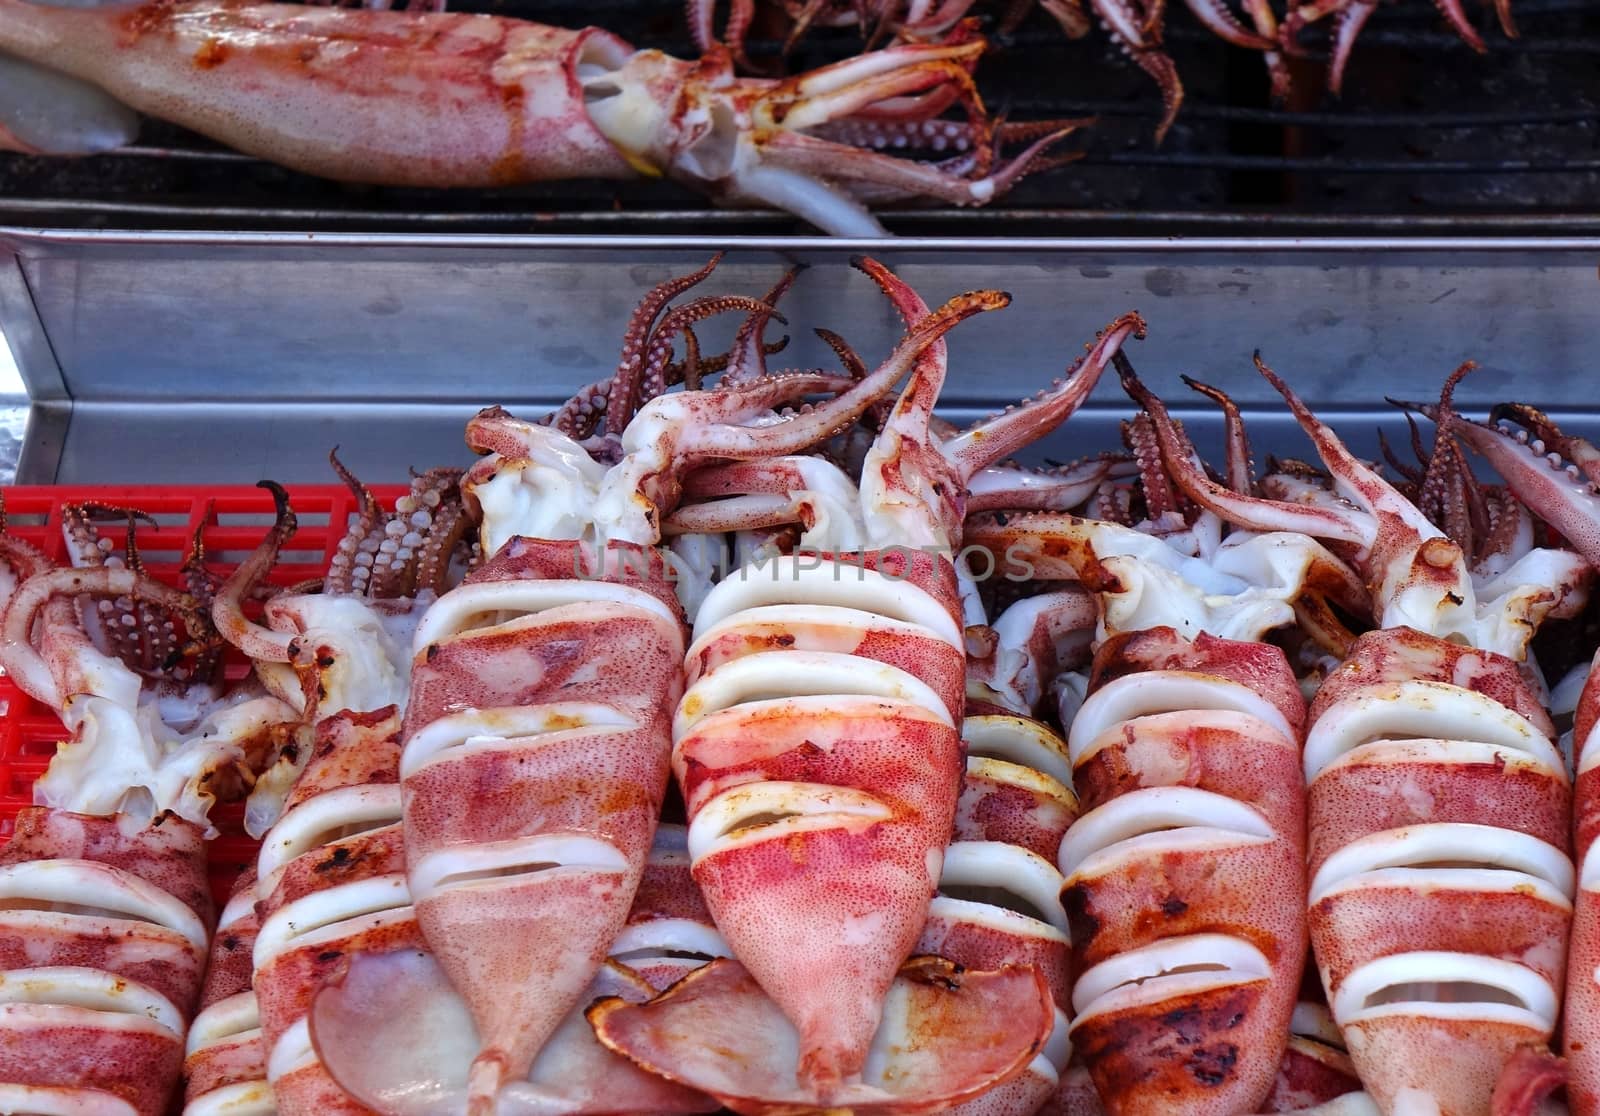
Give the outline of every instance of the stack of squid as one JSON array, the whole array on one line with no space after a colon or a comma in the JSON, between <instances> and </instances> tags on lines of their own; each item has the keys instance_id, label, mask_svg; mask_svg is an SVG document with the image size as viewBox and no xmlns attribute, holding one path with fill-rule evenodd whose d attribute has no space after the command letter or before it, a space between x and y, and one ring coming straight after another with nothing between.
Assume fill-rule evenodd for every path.
<instances>
[{"instance_id":1,"label":"stack of squid","mask_svg":"<svg viewBox=\"0 0 1600 1116\"><path fill-rule=\"evenodd\" d=\"M1453 376L1438 407L1430 408L1440 432L1412 500L1353 455L1265 365L1259 365L1311 438L1332 482L1325 487L1302 476L1269 477L1258 492L1238 492L1206 476L1162 404L1131 376L1124 377L1156 429L1163 461L1185 495L1210 512L1250 531L1288 530L1327 541L1359 573L1370 598L1373 628L1350 643L1315 692L1302 751L1307 811L1307 928L1332 1015L1371 1103L1382 1113L1532 1112L1559 1080L1547 1052L1560 1018L1573 899L1571 782L1528 643L1542 621L1574 614L1584 602L1589 574L1585 560L1569 550L1538 547L1526 507L1501 490L1484 496L1472 480L1457 438L1478 446L1490 436L1453 413Z\"/></svg>"},{"instance_id":2,"label":"stack of squid","mask_svg":"<svg viewBox=\"0 0 1600 1116\"><path fill-rule=\"evenodd\" d=\"M65 1112L91 1093L137 1112L160 1111L184 1060L189 1113L915 1113L985 1114L1536 1113L1563 1084L1577 1112L1600 1104L1600 870L1589 870L1600 680L1574 693L1578 804L1531 639L1542 622L1578 614L1600 546L1600 499L1565 469L1600 457L1524 408L1518 434L1456 415L1447 383L1431 454L1392 485L1344 447L1264 365L1323 460L1257 477L1238 411L1221 391L1227 458L1210 470L1123 351L1144 325L1131 313L1110 324L1052 388L965 431L935 417L951 329L1008 296L974 291L933 309L883 265L857 262L905 322L906 334L876 368L826 332L841 367L769 373L766 334L793 274L762 296L678 298L712 273L715 262L650 291L627 325L619 367L541 423L489 407L467 426L472 468L424 473L391 511L337 464L360 509L324 578L249 607L296 525L283 490L268 539L222 584L196 558L184 593L153 585L75 520L76 569L60 571L8 537L7 670L63 709L72 734L41 794L80 793L24 818L0 865L18 938L0 994L0 1097L15 1111ZM1038 472L1009 459L1068 419L1113 366L1137 406L1121 452ZM210 796L244 794L261 851L210 935L203 841ZM201 689L224 639L256 662L255 681L233 695ZM91 1019L102 1040L39 1070L20 1050ZM152 943L136 964L73 920L130 920ZM746 315L728 353L701 352L699 323L726 312ZM45 969L20 943L43 919L62 942ZM1477 486L1463 446L1488 457L1509 487ZM142 622L94 626L104 599ZM123 627L169 633L167 646L128 643ZM113 746L125 721L157 746ZM1565 999L1565 1063L1552 1054Z\"/></svg>"},{"instance_id":3,"label":"stack of squid","mask_svg":"<svg viewBox=\"0 0 1600 1116\"><path fill-rule=\"evenodd\" d=\"M1059 387L966 435L946 431L931 415L946 368L940 337L964 318L1006 302L996 291L961 296L931 314L882 267L864 265L908 317L909 334L876 370L766 374L759 328L741 333L718 388L665 393L672 380L702 371L671 365L672 337L722 309L772 317L770 303L728 296L664 308L704 272L654 291L630 325L618 374L546 427L490 409L469 426L469 441L485 455L462 482L481 515L482 564L427 611L418 630L400 764L405 873L426 948L351 954L311 1007L309 1031L330 1075L358 1102L382 1111L760 1111L839 1107L910 1111L948 1108L1028 1070L1051 1036L1064 990L1065 918L1018 920L1048 960L983 954L1014 912L954 894L989 882L982 858L949 857L948 937L968 936L972 969L949 957L916 957L957 825L966 676L962 591L950 559L911 548L952 548L971 477L1067 417L1138 322L1119 321ZM803 456L872 411L879 422L855 483L837 464ZM707 587L692 562L733 532L752 563ZM676 774L687 827L656 831L671 774ZM1046 869L1032 902L1054 907L1053 869ZM805 487L776 492L771 475L784 471ZM1065 818L1033 842L1048 852ZM1006 840L977 828L975 847Z\"/></svg>"},{"instance_id":4,"label":"stack of squid","mask_svg":"<svg viewBox=\"0 0 1600 1116\"><path fill-rule=\"evenodd\" d=\"M35 806L22 810L0 862L0 1102L7 1111L35 1113L107 1112L162 1116L180 1080L188 1028L200 1002L214 911L207 870L208 813L217 800L243 795L293 711L253 683L227 687L221 673L221 641L206 612L217 582L197 541L183 569L182 590L159 584L145 573L134 540L139 514L128 509L76 504L64 509L63 528L71 566L57 567L41 550L0 531L4 620L0 660L19 689L59 712L69 734L35 788ZM121 556L95 525L103 517L126 518L129 544Z\"/></svg>"}]
</instances>

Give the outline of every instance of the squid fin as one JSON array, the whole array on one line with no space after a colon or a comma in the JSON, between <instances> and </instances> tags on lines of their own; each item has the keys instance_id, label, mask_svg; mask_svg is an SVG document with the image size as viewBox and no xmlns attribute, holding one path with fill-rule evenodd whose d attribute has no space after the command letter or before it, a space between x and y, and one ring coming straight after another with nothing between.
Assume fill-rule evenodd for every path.
<instances>
[{"instance_id":1,"label":"squid fin","mask_svg":"<svg viewBox=\"0 0 1600 1116\"><path fill-rule=\"evenodd\" d=\"M723 958L695 971L648 1004L634 1005L616 997L597 1002L587 1013L601 1042L651 1072L712 1095L737 1113L767 1115L814 1108L847 1110L859 1116L895 1116L906 1113L942 1111L1015 1077L1044 1046L1053 1025L1053 1010L1047 986L1037 969L1012 967L990 972L968 972L940 958L914 958L903 967L886 1001L882 1023L860 1080L843 1082L826 1097L816 1096L799 1078L799 1034L739 962Z\"/></svg>"},{"instance_id":2,"label":"squid fin","mask_svg":"<svg viewBox=\"0 0 1600 1116\"><path fill-rule=\"evenodd\" d=\"M350 957L343 979L320 992L311 1008L310 1031L320 1060L338 1085L359 1102L384 1116L460 1116L469 1110L469 1074L480 1044L469 1009L432 955L411 950L391 953L357 953ZM649 1075L599 1044L581 1009L573 1010L541 1050L526 1079L505 1084L494 1098L496 1116L553 1116L582 1112L648 1112L661 1116L716 1112L718 1103L683 1086ZM584 1003L604 996L637 1003L650 999L654 990L631 969L609 961L598 972Z\"/></svg>"},{"instance_id":3,"label":"squid fin","mask_svg":"<svg viewBox=\"0 0 1600 1116\"><path fill-rule=\"evenodd\" d=\"M99 153L129 144L137 137L140 122L136 113L91 84L28 61L0 54L0 149L32 154L83 155Z\"/></svg>"}]
</instances>

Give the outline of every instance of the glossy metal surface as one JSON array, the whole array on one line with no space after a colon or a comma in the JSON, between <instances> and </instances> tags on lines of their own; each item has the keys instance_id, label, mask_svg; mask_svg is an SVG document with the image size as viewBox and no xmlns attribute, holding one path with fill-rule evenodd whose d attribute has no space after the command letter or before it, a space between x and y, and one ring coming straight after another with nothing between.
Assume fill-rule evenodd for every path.
<instances>
[{"instance_id":1,"label":"glossy metal surface","mask_svg":"<svg viewBox=\"0 0 1600 1116\"><path fill-rule=\"evenodd\" d=\"M496 402L533 417L614 367L625 314L648 286L721 248L714 239L362 234L47 232L0 229L0 305L0 320L36 401L19 479L59 483L326 480L329 448L374 481L465 456L460 424L476 407ZM880 242L740 238L704 291L761 291L791 262L810 265L783 306L798 330L776 366L806 366L829 358L808 327L827 323L871 359L886 352L900 331L886 304L847 263L859 251L881 256L931 300L983 285L1011 291L1013 307L965 325L952 337L953 378L944 395L953 417L974 416L1045 386L1104 322L1132 307L1146 314L1151 336L1130 350L1144 377L1188 413L1203 441L1213 416L1189 403L1180 372L1224 385L1253 412L1258 454L1308 452L1249 360L1256 347L1318 408L1368 452L1378 425L1404 430L1383 396L1427 398L1462 359L1484 365L1457 397L1474 411L1514 395L1596 433L1586 376L1600 344L1600 240L909 239ZM1111 383L1044 453L1066 459L1114 446L1127 403ZM700 334L708 351L729 337L732 319Z\"/></svg>"}]
</instances>

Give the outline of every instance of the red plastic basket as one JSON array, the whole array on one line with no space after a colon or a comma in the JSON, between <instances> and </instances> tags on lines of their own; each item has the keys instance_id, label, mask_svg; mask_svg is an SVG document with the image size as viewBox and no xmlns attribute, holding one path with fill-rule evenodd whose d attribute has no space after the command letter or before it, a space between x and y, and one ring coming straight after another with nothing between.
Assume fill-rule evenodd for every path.
<instances>
[{"instance_id":1,"label":"red plastic basket","mask_svg":"<svg viewBox=\"0 0 1600 1116\"><path fill-rule=\"evenodd\" d=\"M200 530L208 565L219 572L229 572L261 541L274 518L272 495L256 487L106 487L15 487L4 490L9 533L37 544L59 562L66 562L61 510L68 504L92 502L137 508L156 522L139 524L136 536L147 571L163 581L174 581L196 530ZM55 711L31 699L0 674L0 843L9 838L17 813L32 802L32 784L43 773L64 731ZM273 582L287 584L322 576L357 507L347 488L329 485L288 487L299 525L272 574ZM213 819L222 835L211 846L211 879L220 904L240 870L255 860L256 844L241 831L242 803L216 809ZM225 666L229 680L241 679L250 669L247 660L234 654ZM407 490L403 485L374 487L374 494L388 505ZM101 527L102 534L114 540L120 553L124 527L112 521Z\"/></svg>"}]
</instances>

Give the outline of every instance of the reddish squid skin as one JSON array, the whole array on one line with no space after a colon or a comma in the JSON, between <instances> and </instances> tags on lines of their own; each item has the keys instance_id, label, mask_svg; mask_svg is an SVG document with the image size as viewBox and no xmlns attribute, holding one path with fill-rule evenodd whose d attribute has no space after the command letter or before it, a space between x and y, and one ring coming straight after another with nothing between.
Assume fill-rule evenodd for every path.
<instances>
[{"instance_id":1,"label":"reddish squid skin","mask_svg":"<svg viewBox=\"0 0 1600 1116\"><path fill-rule=\"evenodd\" d=\"M1313 779L1307 795L1313 874L1330 854L1359 838L1404 826L1451 821L1490 825L1535 836L1565 854L1569 849L1570 789L1562 776L1519 757L1504 763L1444 762L1401 744L1376 746L1335 760ZM1374 878L1324 896L1309 911L1317 963L1330 999L1361 965L1388 955L1418 951L1461 952L1520 964L1560 988L1563 984L1572 909L1526 889L1444 888ZM1399 1089L1416 1088L1432 1094L1448 1116L1486 1114L1500 1074L1520 1049L1537 1040L1524 1025L1489 1019L1452 1019L1397 1013L1341 1022L1352 1057L1379 1106L1392 1104ZM1369 633L1358 640L1349 662L1328 681L1336 688L1313 704L1313 722L1335 702L1358 694L1366 687L1408 680L1467 685L1514 711L1538 711L1535 727L1550 724L1515 662L1492 653L1470 650L1411 630L1393 629Z\"/></svg>"},{"instance_id":2,"label":"reddish squid skin","mask_svg":"<svg viewBox=\"0 0 1600 1116\"><path fill-rule=\"evenodd\" d=\"M768 779L867 787L894 808L894 817L855 829L806 834L791 842L767 841L709 855L693 871L722 933L761 984L794 1020L808 1044L834 1058L841 1077L860 1071L847 1051L864 1053L878 1024L878 1007L901 960L910 954L934 890L928 872L929 851L942 849L951 832L957 788L949 773L960 764L961 742L954 728L930 715L860 717L812 714L801 720L780 714L767 718L750 717L725 732L697 731L682 745L691 815L715 784ZM874 937L841 948L844 927L857 918L874 920ZM817 925L838 928L828 935L816 931Z\"/></svg>"},{"instance_id":3,"label":"reddish squid skin","mask_svg":"<svg viewBox=\"0 0 1600 1116\"><path fill-rule=\"evenodd\" d=\"M487 887L444 887L417 898L417 915L435 955L474 1013L487 1056L499 1057L504 1081L526 1072L537 1052L582 995L624 925L648 857L669 773L671 711L682 693L682 626L634 603L586 602L549 608L508 623L449 634L419 651L414 664L404 735L407 740L439 718L465 710L523 708L555 702L602 703L628 716L633 728L548 732L523 747L445 750L404 779L406 849L412 869L430 853L546 834L580 835L602 841L622 854L623 871L528 872ZM539 580L543 571L560 570L559 580L572 581L586 560L578 543L514 539L456 592L484 583ZM616 582L673 602L671 585L616 571Z\"/></svg>"},{"instance_id":4,"label":"reddish squid skin","mask_svg":"<svg viewBox=\"0 0 1600 1116\"><path fill-rule=\"evenodd\" d=\"M256 985L264 1032L270 1048L291 1024L306 1017L320 989L340 974L346 955L416 947L421 941L413 924L406 922L363 933L354 938L299 947L290 946L256 971ZM292 901L340 886L395 875L404 871L404 850L398 826L391 826L376 832L324 845L289 864L272 893L257 904L264 921Z\"/></svg>"},{"instance_id":5,"label":"reddish squid skin","mask_svg":"<svg viewBox=\"0 0 1600 1116\"><path fill-rule=\"evenodd\" d=\"M964 780L958 803L954 836L956 840L991 840L1016 845L1052 862L1076 811L1070 802L1011 783L990 779L985 773L969 771Z\"/></svg>"},{"instance_id":6,"label":"reddish squid skin","mask_svg":"<svg viewBox=\"0 0 1600 1116\"><path fill-rule=\"evenodd\" d=\"M1261 1111L1265 1113L1288 1113L1326 1103L1342 1095L1360 1090L1361 1084L1347 1056L1335 1048L1297 1036L1291 1036L1272 1089L1263 1102Z\"/></svg>"},{"instance_id":7,"label":"reddish squid skin","mask_svg":"<svg viewBox=\"0 0 1600 1116\"><path fill-rule=\"evenodd\" d=\"M890 983L915 943L937 883L937 863L952 833L964 749L957 730L930 711L880 706L855 698L832 710L807 708L802 715L781 705L718 714L697 723L676 743L675 766L691 819L717 793L742 784L773 780L861 788L889 806L890 818L736 846L704 856L693 869L710 910L737 957L802 1033L801 1079L819 1083L859 1073ZM840 557L843 578L862 564L924 591L954 617L961 616L954 569L945 559L922 552L888 550ZM948 702L959 720L965 676L965 655L947 642L929 639L923 656L905 668Z\"/></svg>"},{"instance_id":8,"label":"reddish squid skin","mask_svg":"<svg viewBox=\"0 0 1600 1116\"><path fill-rule=\"evenodd\" d=\"M1600 828L1600 767L1585 767L1596 758L1591 749L1600 748L1594 729L1600 721L1600 675L1592 668L1581 695L1574 723L1574 761L1578 769L1574 793L1574 824L1579 880L1570 937L1567 973L1563 1050L1567 1065L1567 1100L1572 1116L1597 1116L1600 1112L1600 890L1589 874L1594 870L1589 863Z\"/></svg>"},{"instance_id":9,"label":"reddish squid skin","mask_svg":"<svg viewBox=\"0 0 1600 1116\"><path fill-rule=\"evenodd\" d=\"M286 1031L307 1016L321 989L340 980L349 955L427 948L414 917L407 914L374 928L307 946L290 946L263 961L253 977L261 1023L263 1048L269 1055ZM397 784L400 753L397 710L390 707L369 713L343 712L323 719L317 726L313 753L291 792L279 826L294 817L296 810L323 795L351 788ZM402 882L405 863L401 827L393 824L312 847L285 865L256 911L263 923L286 904L339 886L390 876ZM280 1116L357 1116L368 1111L338 1086L319 1057L272 1083ZM270 846L277 828L264 838Z\"/></svg>"},{"instance_id":10,"label":"reddish squid skin","mask_svg":"<svg viewBox=\"0 0 1600 1116\"><path fill-rule=\"evenodd\" d=\"M1055 1023L1065 1027L1064 1016L1070 1012L1070 949L1063 936L1048 933L1048 927L1033 927L1033 932L962 915L954 917L932 908L913 952L944 957L970 970L994 970L1009 965L1033 966L1044 976L1057 1009L1064 1014ZM1032 794L1002 782L991 782L970 766L964 778L954 840L1010 843L1026 848L1052 863L1061 838L1075 813L1074 803ZM1056 1092L1060 1079L1040 1071L1037 1058L1018 1076L951 1110L958 1116L1032 1116ZM1030 841L1048 848L1030 848Z\"/></svg>"},{"instance_id":11,"label":"reddish squid skin","mask_svg":"<svg viewBox=\"0 0 1600 1116\"><path fill-rule=\"evenodd\" d=\"M162 816L146 828L128 828L116 817L92 816L31 806L19 812L12 837L0 853L0 865L40 859L64 858L94 861L143 879L185 903L208 924L215 919L215 911L206 869L207 846L200 828L173 816Z\"/></svg>"},{"instance_id":12,"label":"reddish squid skin","mask_svg":"<svg viewBox=\"0 0 1600 1116\"><path fill-rule=\"evenodd\" d=\"M192 1054L184 1060L184 1073L186 1081L185 1097L191 1102L212 1091L239 1084L258 1083L265 1089L265 1067L258 1034Z\"/></svg>"},{"instance_id":13,"label":"reddish squid skin","mask_svg":"<svg viewBox=\"0 0 1600 1116\"><path fill-rule=\"evenodd\" d=\"M653 856L647 863L626 922L629 928L664 919L686 920L714 930L714 921L699 889L692 879L687 853L666 862ZM683 958L670 958L654 963L630 960L629 967L658 993L665 991L699 964L695 960Z\"/></svg>"},{"instance_id":14,"label":"reddish squid skin","mask_svg":"<svg viewBox=\"0 0 1600 1116\"><path fill-rule=\"evenodd\" d=\"M1223 933L1252 944L1267 959L1269 976L1219 987L1178 992L1158 1002L1085 1013L1074 1026L1074 1045L1109 1113L1146 1116L1176 1111L1221 1116L1257 1111L1278 1074L1306 950L1303 858L1304 800L1298 741L1305 710L1288 663L1276 647L1200 636L1191 644L1172 630L1159 628L1108 639L1096 653L1089 701L1107 681L1145 670L1180 670L1242 683L1274 703L1296 737L1290 740L1259 719L1196 710L1138 715L1102 735L1075 764L1075 781L1085 813L1145 787L1189 787L1240 801L1262 815L1275 837L1213 849L1128 852L1086 879L1082 871L1070 877L1061 897L1071 923L1075 981L1093 966L1135 948L1180 935Z\"/></svg>"},{"instance_id":15,"label":"reddish squid skin","mask_svg":"<svg viewBox=\"0 0 1600 1116\"><path fill-rule=\"evenodd\" d=\"M900 633L867 632L856 642L842 645L831 630L810 627L803 622L746 624L699 646L688 662L687 680L690 684L719 665L748 654L774 650L816 650L851 654L919 674L930 659L939 657L948 646L937 639ZM935 689L949 709L961 709L963 689L942 674Z\"/></svg>"},{"instance_id":16,"label":"reddish squid skin","mask_svg":"<svg viewBox=\"0 0 1600 1116\"><path fill-rule=\"evenodd\" d=\"M154 1025L112 1030L63 1019L10 1017L0 1029L0 1080L12 1084L100 1092L129 1104L140 1116L163 1116L182 1072L183 1039ZM52 859L86 860L150 883L189 906L206 924L212 916L203 837L199 828L168 815L148 827L136 827L116 817L95 817L31 806L19 813L13 838L0 854L0 866ZM87 928L76 932L69 923L46 935L37 927L7 927L0 911L0 970L65 965L90 968L145 986L168 999L186 1019L192 1014L202 985L204 956L191 942L176 933L157 927L109 935Z\"/></svg>"},{"instance_id":17,"label":"reddish squid skin","mask_svg":"<svg viewBox=\"0 0 1600 1116\"><path fill-rule=\"evenodd\" d=\"M305 802L331 791L354 786L390 785L398 783L400 747L395 722L397 711L392 705L372 712L343 711L318 723L312 754L285 800L284 815Z\"/></svg>"},{"instance_id":18,"label":"reddish squid skin","mask_svg":"<svg viewBox=\"0 0 1600 1116\"><path fill-rule=\"evenodd\" d=\"M345 181L405 186L484 187L571 177L627 178L635 172L589 120L574 68L586 53L625 59L633 49L602 30L570 31L491 16L406 13L227 2L152 2L86 10L39 8L20 0L0 0L0 46L100 86L128 106L296 170Z\"/></svg>"},{"instance_id":19,"label":"reddish squid skin","mask_svg":"<svg viewBox=\"0 0 1600 1116\"><path fill-rule=\"evenodd\" d=\"M213 940L199 1006L203 1009L221 1000L250 988L252 975L252 950L259 923L254 908L256 878L254 868L248 868L240 874L231 890L230 906L236 901L249 903L250 907L225 929L220 927Z\"/></svg>"},{"instance_id":20,"label":"reddish squid skin","mask_svg":"<svg viewBox=\"0 0 1600 1116\"><path fill-rule=\"evenodd\" d=\"M1554 727L1538 696L1529 686L1519 665L1505 657L1425 634L1414 629L1399 627L1367 632L1355 641L1342 664L1325 679L1311 705L1310 720L1314 723L1328 707L1361 689L1386 682L1437 681L1481 693L1523 717L1547 735L1554 735Z\"/></svg>"},{"instance_id":21,"label":"reddish squid skin","mask_svg":"<svg viewBox=\"0 0 1600 1116\"><path fill-rule=\"evenodd\" d=\"M237 904L248 904L233 921L218 926L212 941L211 952L199 1006L202 1011L236 995L252 992L253 948L259 924L255 909L256 876L253 867L242 872L232 888L229 910ZM184 1060L185 1104L226 1086L255 1082L266 1088L265 1050L258 1032L247 1031L191 1052Z\"/></svg>"},{"instance_id":22,"label":"reddish squid skin","mask_svg":"<svg viewBox=\"0 0 1600 1116\"><path fill-rule=\"evenodd\" d=\"M112 1033L98 1027L13 1023L0 1029L0 1079L9 1084L40 1087L71 1087L76 1090L105 1092L127 1103L142 1116L160 1116L168 1110L170 1097L180 1075L183 1056L182 1046L169 1035L133 1032Z\"/></svg>"},{"instance_id":23,"label":"reddish squid skin","mask_svg":"<svg viewBox=\"0 0 1600 1116\"><path fill-rule=\"evenodd\" d=\"M1092 665L1091 688L1096 689L1123 675L1152 670L1179 670L1212 675L1248 687L1273 703L1297 732L1306 720L1306 707L1298 684L1286 669L1282 651L1270 645L1221 639L1201 631L1191 642L1169 627L1116 634L1097 649Z\"/></svg>"}]
</instances>

